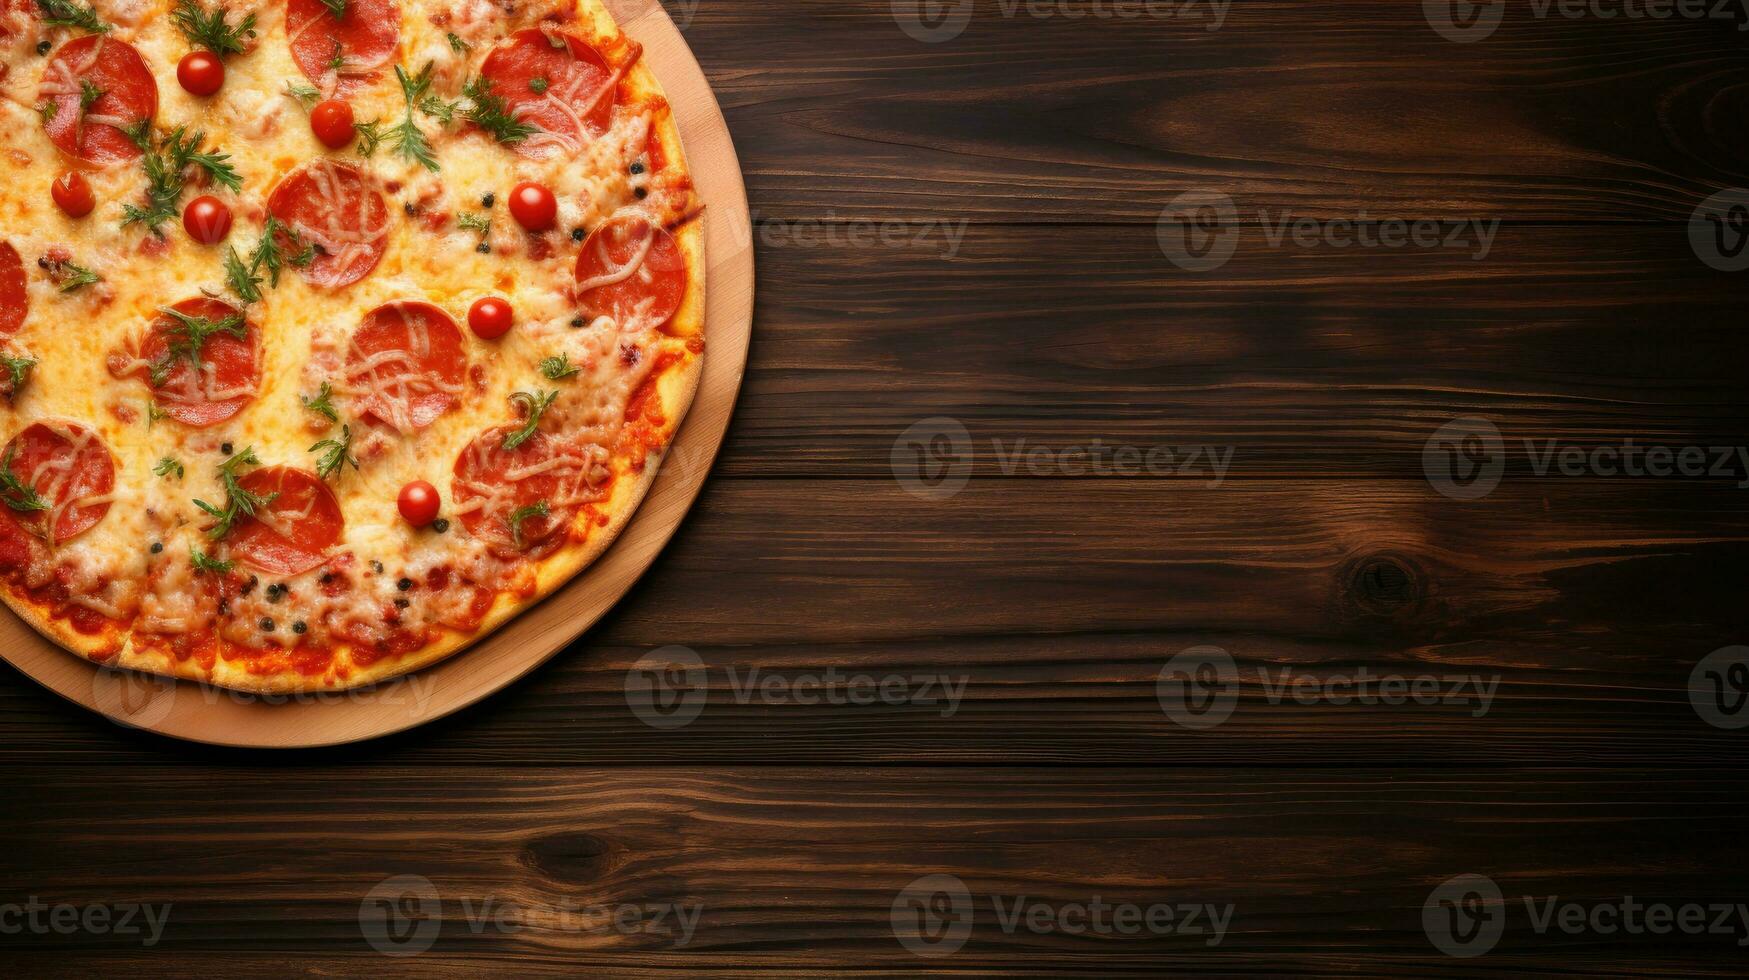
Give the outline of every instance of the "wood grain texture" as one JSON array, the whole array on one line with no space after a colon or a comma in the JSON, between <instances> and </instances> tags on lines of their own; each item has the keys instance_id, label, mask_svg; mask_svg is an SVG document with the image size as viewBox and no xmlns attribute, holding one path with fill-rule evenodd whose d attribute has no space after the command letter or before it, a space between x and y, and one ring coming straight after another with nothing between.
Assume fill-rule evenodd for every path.
<instances>
[{"instance_id":1,"label":"wood grain texture","mask_svg":"<svg viewBox=\"0 0 1749 980\"><path fill-rule=\"evenodd\" d=\"M172 903L158 946L142 950L137 937L0 936L0 955L27 973L69 966L157 971L183 951L208 953L206 963L324 962L346 973L394 968L360 938L360 904L388 876L423 875L436 890L434 954L446 966L531 969L839 971L1065 971L1150 975L1166 969L1243 972L1313 971L1372 976L1495 971L1582 974L1648 969L1733 975L1742 955L1729 934L1693 938L1536 934L1516 896L1592 903L1631 894L1641 901L1740 901L1742 778L1712 773L1451 770L1410 776L1361 770L759 769L678 768L469 770L188 768L147 772L118 765L71 784L39 769L10 769L0 812L13 832L12 882L46 902ZM1226 936L1074 936L1003 930L988 901L1023 895L1041 902L1207 903L1233 907ZM1451 960L1432 949L1421 930L1419 909L1434 885L1462 873L1488 874L1514 901L1500 947L1482 960ZM965 948L935 963L915 958L895 941L889 914L898 892L922 874L956 875L978 902ZM659 927L623 934L581 909L628 904L689 905L699 910L691 939ZM490 901L516 929L469 921Z\"/></svg>"},{"instance_id":2,"label":"wood grain texture","mask_svg":"<svg viewBox=\"0 0 1749 980\"><path fill-rule=\"evenodd\" d=\"M668 2L722 102L749 182L760 301L745 390L701 501L645 579L583 640L493 699L414 731L345 749L274 755L183 746L75 710L0 667L0 745L6 752L1 900L175 902L159 949L111 936L0 935L0 969L27 975L559 975L664 976L1645 975L1740 975L1740 936L1538 935L1516 905L1499 948L1474 961L1438 955L1419 922L1430 888L1460 872L1491 875L1508 896L1708 903L1744 900L1742 734L1702 724L1685 692L1697 659L1749 635L1749 493L1728 479L1536 478L1524 439L1576 446L1743 443L1746 282L1697 261L1681 224L1713 190L1749 184L1749 68L1737 23L1538 18L1515 0L1495 36L1470 46L1441 41L1414 0L1236 0L1218 32L1195 19L1003 16L998 0L976 0L964 34L938 45L906 37L889 1ZM1230 902L1236 923L1226 942L1003 933L985 905L966 948L940 961L912 957L890 931L895 891L925 873L956 874L979 896ZM1273 246L1265 226L1282 215L1502 221L1488 251ZM1210 444L1234 451L1225 481L1005 468L995 449ZM1498 681L1491 705L1300 704L1263 683L1362 671ZM1439 424L1467 414L1493 419L1505 436L1506 481L1484 500L1450 501L1424 481L1420 451ZM364 943L359 901L386 876L427 875L443 896L437 945L420 956L389 961ZM1167 657L1198 644L1228 649L1242 674L1234 715L1213 730L1184 729L1162 710L1155 679ZM964 681L959 703L796 704L736 690L754 670L792 680L836 672ZM1158 246L1156 216L1190 189L1231 194L1242 230L1232 260L1206 273L1179 269ZM947 499L913 496L896 483L891 450L906 426L939 415L963 422L972 445L966 489ZM628 704L627 681L645 656L679 644L704 665L700 714L681 728L651 728ZM561 902L702 902L695 941L551 929ZM460 901L490 898L534 911L541 928L475 931Z\"/></svg>"},{"instance_id":3,"label":"wood grain texture","mask_svg":"<svg viewBox=\"0 0 1749 980\"><path fill-rule=\"evenodd\" d=\"M1181 270L1165 258L1150 227L971 227L951 259L940 233L889 248L878 243L803 246L782 234L761 242L760 315L752 367L719 472L731 475L890 477L893 442L915 421L940 415L960 420L971 436L975 476L1029 475L1001 458L1016 447L1211 446L1230 452L1232 476L1398 476L1421 479L1423 444L1440 425L1458 416L1485 416L1501 428L1510 473L1527 474L1548 441L1588 449L1633 438L1641 444L1738 446L1749 426L1743 391L1742 311L1749 302L1749 279L1717 272L1697 260L1681 227L1502 227L1483 261L1465 249L1274 246L1261 229L1246 229L1230 262L1206 273Z\"/></svg>"},{"instance_id":4,"label":"wood grain texture","mask_svg":"<svg viewBox=\"0 0 1749 980\"><path fill-rule=\"evenodd\" d=\"M1458 504L1408 481L1239 481L1214 489L1176 481L976 480L950 501L920 500L889 481L715 481L649 578L601 625L532 680L477 710L381 744L326 753L327 761L406 758L445 764L804 763L1330 764L1362 759L1382 767L1442 763L1716 765L1735 758L1741 734L1705 726L1687 703L1689 673L1700 657L1749 635L1749 613L1736 598L1749 584L1749 493L1720 485L1588 480L1509 481L1484 500ZM0 737L18 753L68 764L161 750L105 723L70 718L46 694L13 690L0 714ZM1187 731L1162 714L1155 682L1168 657L1202 643L1226 648L1241 665L1242 699L1233 717L1215 732ZM703 714L682 729L656 730L640 721L627 702L627 674L642 656L675 643L695 649L706 666ZM1402 677L1479 678L1494 694L1435 705L1305 704L1271 689L1289 677L1352 677L1362 670ZM755 671L782 679L843 675L943 679L891 704L808 704L750 693ZM958 705L949 704L940 684L964 685Z\"/></svg>"},{"instance_id":5,"label":"wood grain texture","mask_svg":"<svg viewBox=\"0 0 1749 980\"><path fill-rule=\"evenodd\" d=\"M1749 184L1749 139L1736 123L1749 103L1735 22L1534 17L1529 4L1513 0L1497 32L1480 43L1452 44L1431 30L1418 1L1349 0L1327 3L1237 0L1214 32L1209 3L1172 17L1029 17L1027 6L976 0L964 32L942 43L921 43L902 31L894 15L915 7L886 0L798 0L781 5L671 1L720 96L744 159L756 219L965 216L981 221L1152 222L1168 198L1193 189L1230 194L1248 216L1263 208L1322 216L1499 217L1522 221L1686 220L1698 202L1721 188Z\"/></svg>"}]
</instances>

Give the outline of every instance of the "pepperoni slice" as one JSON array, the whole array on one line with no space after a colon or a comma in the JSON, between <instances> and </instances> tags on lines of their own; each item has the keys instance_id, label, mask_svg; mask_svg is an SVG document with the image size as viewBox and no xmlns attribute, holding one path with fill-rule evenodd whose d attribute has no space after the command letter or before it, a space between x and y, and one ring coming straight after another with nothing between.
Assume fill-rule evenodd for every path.
<instances>
[{"instance_id":1,"label":"pepperoni slice","mask_svg":"<svg viewBox=\"0 0 1749 980\"><path fill-rule=\"evenodd\" d=\"M0 531L0 535L11 533L11 528L22 528L39 537L49 537L51 545L62 543L91 528L108 513L114 484L114 460L98 433L78 423L58 420L37 422L24 429L0 450L0 461L5 461L12 475L33 491L34 499L13 491L0 494L11 519ZM27 502L45 504L46 509L18 506ZM11 545L0 549L9 553L15 550Z\"/></svg>"},{"instance_id":2,"label":"pepperoni slice","mask_svg":"<svg viewBox=\"0 0 1749 980\"><path fill-rule=\"evenodd\" d=\"M488 429L465 448L454 463L451 497L453 511L469 532L489 542L497 550L508 553L547 553L563 541L563 531L573 523L581 503L601 495L590 488L600 486L606 479L604 464L585 447L576 447L540 431L511 451L502 448L506 437L522 428L517 424ZM513 529L510 519L524 509L545 503L546 515L525 517Z\"/></svg>"},{"instance_id":3,"label":"pepperoni slice","mask_svg":"<svg viewBox=\"0 0 1749 980\"><path fill-rule=\"evenodd\" d=\"M119 354L110 356L110 372L117 377L139 376L153 388L155 402L169 417L189 426L206 427L231 419L256 395L262 376L259 328L245 319L241 338L225 331L209 333L201 341L198 370L188 354L190 330L181 320L161 312L150 323L137 358ZM240 313L236 308L212 298L196 297L175 304L169 308L188 317L203 319L215 326ZM152 378L155 366L159 377Z\"/></svg>"},{"instance_id":4,"label":"pepperoni slice","mask_svg":"<svg viewBox=\"0 0 1749 980\"><path fill-rule=\"evenodd\" d=\"M28 312L28 299L25 272L21 259L15 248L8 241L0 240L0 337L10 337L22 327Z\"/></svg>"},{"instance_id":5,"label":"pepperoni slice","mask_svg":"<svg viewBox=\"0 0 1749 980\"><path fill-rule=\"evenodd\" d=\"M343 96L365 86L374 75L372 70L386 63L396 50L402 14L395 0L346 0L343 15L337 19L323 0L287 0L286 23L292 58L303 73L328 95ZM343 60L336 70L336 57Z\"/></svg>"},{"instance_id":6,"label":"pepperoni slice","mask_svg":"<svg viewBox=\"0 0 1749 980\"><path fill-rule=\"evenodd\" d=\"M604 58L586 43L570 35L527 29L515 33L485 57L479 73L492 84L492 94L504 99L513 117L536 126L542 131L514 145L525 153L541 153L556 145L575 151L585 137L599 136L610 127L617 77Z\"/></svg>"},{"instance_id":7,"label":"pepperoni slice","mask_svg":"<svg viewBox=\"0 0 1749 980\"><path fill-rule=\"evenodd\" d=\"M52 103L56 108L44 123L46 133L57 148L75 158L97 165L134 160L142 151L122 130L155 115L158 99L155 79L135 47L106 35L84 35L65 43L48 61L39 90L39 102ZM80 105L87 89L101 93L87 108Z\"/></svg>"},{"instance_id":8,"label":"pepperoni slice","mask_svg":"<svg viewBox=\"0 0 1749 980\"><path fill-rule=\"evenodd\" d=\"M314 285L337 288L352 284L367 275L381 259L387 244L389 213L384 199L362 172L353 167L323 159L288 174L271 193L267 206L272 215L298 235L303 243L316 245L316 259L298 270L301 277ZM282 247L292 254L303 248L282 232L278 238Z\"/></svg>"},{"instance_id":9,"label":"pepperoni slice","mask_svg":"<svg viewBox=\"0 0 1749 980\"><path fill-rule=\"evenodd\" d=\"M593 230L583 245L575 270L578 303L588 317L611 316L623 330L664 326L680 307L687 285L686 263L672 235L636 212L617 215Z\"/></svg>"},{"instance_id":10,"label":"pepperoni slice","mask_svg":"<svg viewBox=\"0 0 1749 980\"><path fill-rule=\"evenodd\" d=\"M353 402L359 414L371 416L405 434L429 425L454 405L463 389L467 363L462 334L453 319L440 308L425 302L401 301L381 305L366 315L350 341L344 373L346 388L357 393Z\"/></svg>"},{"instance_id":11,"label":"pepperoni slice","mask_svg":"<svg viewBox=\"0 0 1749 980\"><path fill-rule=\"evenodd\" d=\"M271 574L288 575L304 572L325 562L328 550L339 541L345 523L340 506L331 489L312 472L285 466L271 466L248 472L237 481L247 491L265 497L276 494L265 507L258 508L255 515L241 519L229 533L230 552L246 564Z\"/></svg>"}]
</instances>

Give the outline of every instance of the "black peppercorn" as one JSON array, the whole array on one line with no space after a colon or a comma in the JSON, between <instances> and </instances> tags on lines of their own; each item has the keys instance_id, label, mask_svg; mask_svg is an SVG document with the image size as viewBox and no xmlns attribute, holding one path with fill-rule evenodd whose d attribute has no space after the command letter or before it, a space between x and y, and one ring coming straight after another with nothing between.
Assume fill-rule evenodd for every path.
<instances>
[{"instance_id":1,"label":"black peppercorn","mask_svg":"<svg viewBox=\"0 0 1749 980\"><path fill-rule=\"evenodd\" d=\"M489 209L493 207L495 203L495 194L490 192L482 196L481 203L484 208Z\"/></svg>"},{"instance_id":2,"label":"black peppercorn","mask_svg":"<svg viewBox=\"0 0 1749 980\"><path fill-rule=\"evenodd\" d=\"M51 49L52 45L49 40L41 40L36 46L35 50L38 55L46 55Z\"/></svg>"},{"instance_id":3,"label":"black peppercorn","mask_svg":"<svg viewBox=\"0 0 1749 980\"><path fill-rule=\"evenodd\" d=\"M396 598L394 601L394 605L399 609L405 609L409 607L410 601L405 598Z\"/></svg>"},{"instance_id":4,"label":"black peppercorn","mask_svg":"<svg viewBox=\"0 0 1749 980\"><path fill-rule=\"evenodd\" d=\"M570 322L571 327L576 328L580 328L585 325L582 316L575 316Z\"/></svg>"},{"instance_id":5,"label":"black peppercorn","mask_svg":"<svg viewBox=\"0 0 1749 980\"><path fill-rule=\"evenodd\" d=\"M151 554L158 554L163 552L164 546L162 542L154 542L150 548Z\"/></svg>"},{"instance_id":6,"label":"black peppercorn","mask_svg":"<svg viewBox=\"0 0 1749 980\"><path fill-rule=\"evenodd\" d=\"M233 444L229 442L225 442L220 445L221 453L228 456L233 454Z\"/></svg>"},{"instance_id":7,"label":"black peppercorn","mask_svg":"<svg viewBox=\"0 0 1749 980\"><path fill-rule=\"evenodd\" d=\"M294 633L301 635L306 632L307 626L305 622L300 620L301 621L295 621L292 627Z\"/></svg>"},{"instance_id":8,"label":"black peppercorn","mask_svg":"<svg viewBox=\"0 0 1749 980\"><path fill-rule=\"evenodd\" d=\"M644 200L647 196L648 192L644 187L639 187L634 190L634 196L639 200Z\"/></svg>"},{"instance_id":9,"label":"black peppercorn","mask_svg":"<svg viewBox=\"0 0 1749 980\"><path fill-rule=\"evenodd\" d=\"M278 603L281 599L287 590L283 584L276 583L268 585L265 595L269 603Z\"/></svg>"},{"instance_id":10,"label":"black peppercorn","mask_svg":"<svg viewBox=\"0 0 1749 980\"><path fill-rule=\"evenodd\" d=\"M578 227L571 230L571 237L574 242L581 242L585 239L586 235L585 229Z\"/></svg>"},{"instance_id":11,"label":"black peppercorn","mask_svg":"<svg viewBox=\"0 0 1749 980\"><path fill-rule=\"evenodd\" d=\"M397 581L397 589L401 591L407 591L411 589L413 585L413 581L409 578L404 577Z\"/></svg>"},{"instance_id":12,"label":"black peppercorn","mask_svg":"<svg viewBox=\"0 0 1749 980\"><path fill-rule=\"evenodd\" d=\"M491 249L490 244L482 240L476 247L476 252L483 254L491 254Z\"/></svg>"},{"instance_id":13,"label":"black peppercorn","mask_svg":"<svg viewBox=\"0 0 1749 980\"><path fill-rule=\"evenodd\" d=\"M370 565L374 573L381 574L384 572L384 567L380 560L371 560Z\"/></svg>"},{"instance_id":14,"label":"black peppercorn","mask_svg":"<svg viewBox=\"0 0 1749 980\"><path fill-rule=\"evenodd\" d=\"M405 214L410 217L415 215L418 212L416 206L410 202L403 202L403 209Z\"/></svg>"},{"instance_id":15,"label":"black peppercorn","mask_svg":"<svg viewBox=\"0 0 1749 980\"><path fill-rule=\"evenodd\" d=\"M635 175L643 174L645 167L641 161L633 161L630 165L629 170L630 174Z\"/></svg>"},{"instance_id":16,"label":"black peppercorn","mask_svg":"<svg viewBox=\"0 0 1749 980\"><path fill-rule=\"evenodd\" d=\"M438 518L433 522L432 526L435 532L439 534L445 534L450 526L449 520L444 518Z\"/></svg>"},{"instance_id":17,"label":"black peppercorn","mask_svg":"<svg viewBox=\"0 0 1749 980\"><path fill-rule=\"evenodd\" d=\"M275 628L274 621L270 618L264 618L260 622L260 627L263 632L273 632Z\"/></svg>"}]
</instances>

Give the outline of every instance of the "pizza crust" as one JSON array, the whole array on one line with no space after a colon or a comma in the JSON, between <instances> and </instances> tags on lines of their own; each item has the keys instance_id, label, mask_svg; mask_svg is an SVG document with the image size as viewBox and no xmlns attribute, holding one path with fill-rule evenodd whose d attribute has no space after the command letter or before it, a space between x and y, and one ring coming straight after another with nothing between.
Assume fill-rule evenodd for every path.
<instances>
[{"instance_id":1,"label":"pizza crust","mask_svg":"<svg viewBox=\"0 0 1749 980\"><path fill-rule=\"evenodd\" d=\"M525 598L500 591L478 629L464 633L444 629L438 639L405 655L384 657L362 667L348 662L344 677L331 671L316 677L293 672L259 673L249 670L249 660L216 658L210 671L193 659L179 660L155 647L143 648L117 630L94 636L78 632L63 618L52 617L50 609L9 587L0 587L0 599L35 630L74 654L107 665L186 679L251 693L274 694L344 690L371 685L436 663L465 650L559 589L599 558L627 525L653 483L701 381L705 351L697 350L663 374L656 381L662 407L661 448L649 452L638 467L629 460L615 460L622 467L606 502L595 505L596 515L606 513L606 524L597 523L587 508L580 512L566 541L556 551L536 561L534 590ZM705 338L703 318L705 294L704 216L701 212L672 232L687 261L687 287L670 332L683 338ZM656 122L669 165L682 175L689 173L674 116L664 108ZM662 89L641 60L625 78L633 93L660 97ZM577 12L605 30L617 30L605 8L593 3ZM271 360L262 394L288 379L274 374ZM575 528L592 523L579 541ZM343 645L336 648L336 663L345 657ZM144 475L132 472L126 479L142 479Z\"/></svg>"}]
</instances>

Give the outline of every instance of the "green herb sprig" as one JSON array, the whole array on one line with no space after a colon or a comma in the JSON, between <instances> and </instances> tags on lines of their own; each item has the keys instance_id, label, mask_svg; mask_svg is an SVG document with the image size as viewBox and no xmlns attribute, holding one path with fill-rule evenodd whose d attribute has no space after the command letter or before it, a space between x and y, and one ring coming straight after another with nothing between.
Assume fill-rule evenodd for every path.
<instances>
[{"instance_id":1,"label":"green herb sprig","mask_svg":"<svg viewBox=\"0 0 1749 980\"><path fill-rule=\"evenodd\" d=\"M226 494L225 505L220 507L199 499L192 500L198 508L215 519L216 523L206 533L208 538L216 540L225 536L239 519L254 515L258 509L269 505L279 496L277 492L265 495L258 495L240 486L239 471L245 466L259 465L259 460L250 446L223 461L219 468L220 479Z\"/></svg>"}]
</instances>

